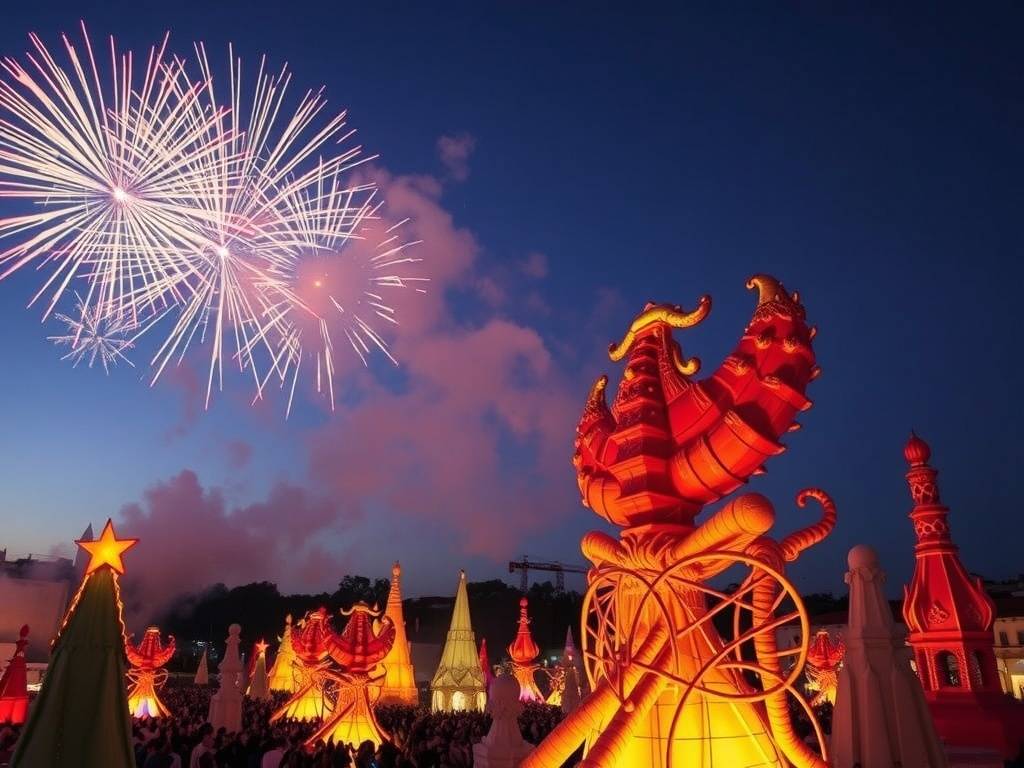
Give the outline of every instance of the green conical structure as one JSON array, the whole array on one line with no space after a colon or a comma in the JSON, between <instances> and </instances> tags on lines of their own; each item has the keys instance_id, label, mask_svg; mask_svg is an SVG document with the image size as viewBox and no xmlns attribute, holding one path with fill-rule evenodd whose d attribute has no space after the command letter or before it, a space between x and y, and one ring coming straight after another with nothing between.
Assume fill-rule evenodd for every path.
<instances>
[{"instance_id":1,"label":"green conical structure","mask_svg":"<svg viewBox=\"0 0 1024 768\"><path fill-rule=\"evenodd\" d=\"M135 768L131 737L131 725L125 682L126 664L124 627L117 577L112 567L120 566L120 551L115 550L127 542L115 540L112 527L99 541L86 543L99 546L87 549L93 556L93 562L66 614L56 639L40 693L32 707L12 761L13 768Z\"/></svg>"}]
</instances>

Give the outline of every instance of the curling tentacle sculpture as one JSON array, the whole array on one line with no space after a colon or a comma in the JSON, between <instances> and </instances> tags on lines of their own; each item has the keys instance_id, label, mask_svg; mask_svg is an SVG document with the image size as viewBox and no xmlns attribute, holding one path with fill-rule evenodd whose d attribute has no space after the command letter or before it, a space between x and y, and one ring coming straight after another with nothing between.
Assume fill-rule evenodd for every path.
<instances>
[{"instance_id":1,"label":"curling tentacle sculpture","mask_svg":"<svg viewBox=\"0 0 1024 768\"><path fill-rule=\"evenodd\" d=\"M129 683L128 697L129 708L133 716L137 718L170 716L170 712L158 697L157 690L166 681L168 674L163 668L172 657L175 651L175 641L173 636L169 636L167 645L162 645L159 628L152 626L146 629L142 640L137 646L127 641L125 648L128 661L131 667L128 673Z\"/></svg>"},{"instance_id":2,"label":"curling tentacle sculpture","mask_svg":"<svg viewBox=\"0 0 1024 768\"><path fill-rule=\"evenodd\" d=\"M738 495L700 523L695 520L705 506L724 499L762 469L767 458L784 452L781 436L798 428L795 417L811 405L804 391L819 372L811 345L816 331L807 325L800 298L769 276L757 275L747 285L758 292L757 308L736 349L711 376L697 381L700 360L685 357L671 332L699 324L710 313L711 299L703 297L693 312L669 305L646 305L621 342L610 347L611 360L626 362L625 372L610 408L605 400L606 376L593 386L578 427L574 463L584 504L623 530L618 538L594 531L583 538L582 551L593 563L584 604L582 652L592 692L523 763L529 768L555 768L585 743L584 766L602 768L636 765L706 767L722 765L819 767L825 765L824 747L812 751L796 735L789 720L788 697L794 696L814 719L795 686L806 659L808 623L802 601L785 574L786 564L831 532L836 510L827 495L813 488L800 493L797 502L816 499L825 511L818 522L777 542L768 536L776 515L770 501L757 493ZM800 624L803 643L785 652L776 648L775 629L794 620ZM716 576L740 567L746 572L736 590L726 593L708 583ZM779 662L787 654L796 658L787 673Z\"/></svg>"}]
</instances>

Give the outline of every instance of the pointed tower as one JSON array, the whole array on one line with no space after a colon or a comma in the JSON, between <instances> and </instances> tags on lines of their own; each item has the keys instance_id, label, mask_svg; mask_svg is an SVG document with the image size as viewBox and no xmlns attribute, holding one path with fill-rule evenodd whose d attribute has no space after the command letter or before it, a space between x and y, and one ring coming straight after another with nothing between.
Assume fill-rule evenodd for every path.
<instances>
[{"instance_id":1,"label":"pointed tower","mask_svg":"<svg viewBox=\"0 0 1024 768\"><path fill-rule=\"evenodd\" d=\"M134 768L136 764L125 681L126 669L123 605L120 598L119 575L124 573L122 554L137 543L138 539L118 539L109 519L99 539L76 541L90 556L80 585L65 615L52 645L53 649L39 695L34 702L10 763L18 768L42 766L57 768Z\"/></svg>"},{"instance_id":2,"label":"pointed tower","mask_svg":"<svg viewBox=\"0 0 1024 768\"><path fill-rule=\"evenodd\" d=\"M29 625L23 625L19 634L19 638L16 642L16 649L9 663L0 678L0 724L19 725L25 722L28 704L25 654L25 648L28 643L27 637L29 632Z\"/></svg>"},{"instance_id":3,"label":"pointed tower","mask_svg":"<svg viewBox=\"0 0 1024 768\"><path fill-rule=\"evenodd\" d=\"M486 638L482 638L478 657L480 665L484 678L486 688L489 692L491 684L495 678L490 662L489 657Z\"/></svg>"},{"instance_id":4,"label":"pointed tower","mask_svg":"<svg viewBox=\"0 0 1024 768\"><path fill-rule=\"evenodd\" d=\"M274 662L269 673L269 686L271 691L278 691L293 693L298 689L297 675L294 666L297 662L297 657L292 646L292 615L288 614L285 620L285 627L282 635L279 639L280 643Z\"/></svg>"},{"instance_id":5,"label":"pointed tower","mask_svg":"<svg viewBox=\"0 0 1024 768\"><path fill-rule=\"evenodd\" d=\"M229 635L226 641L226 648L224 656L219 666L219 689L210 699L208 722L216 729L224 727L228 732L240 732L242 724L243 690L238 686L238 681L244 669L239 652L241 626L237 623L229 625Z\"/></svg>"},{"instance_id":6,"label":"pointed tower","mask_svg":"<svg viewBox=\"0 0 1024 768\"><path fill-rule=\"evenodd\" d=\"M391 584L385 614L392 622L396 631L395 640L390 652L384 660L385 678L379 702L383 704L405 704L414 706L418 704L418 692L416 687L414 669L411 662L409 645L406 634L402 606L401 579L401 565L396 561L393 566Z\"/></svg>"},{"instance_id":7,"label":"pointed tower","mask_svg":"<svg viewBox=\"0 0 1024 768\"><path fill-rule=\"evenodd\" d=\"M433 711L473 710L483 711L486 704L486 687L483 673L480 667L470 615L465 572L461 570L451 622L439 666L431 683Z\"/></svg>"},{"instance_id":8,"label":"pointed tower","mask_svg":"<svg viewBox=\"0 0 1024 768\"><path fill-rule=\"evenodd\" d=\"M529 628L528 601L525 596L520 599L520 612L516 637L507 649L509 655L513 662L512 669L513 675L520 683L520 702L540 702L544 701L536 685L535 674L538 667L535 660L541 651L534 641Z\"/></svg>"},{"instance_id":9,"label":"pointed tower","mask_svg":"<svg viewBox=\"0 0 1024 768\"><path fill-rule=\"evenodd\" d=\"M249 697L265 702L271 698L266 665L266 651L269 645L261 639L254 645L253 657L255 661L254 667L246 693Z\"/></svg>"},{"instance_id":10,"label":"pointed tower","mask_svg":"<svg viewBox=\"0 0 1024 768\"><path fill-rule=\"evenodd\" d=\"M931 452L926 442L913 433L903 452L910 468L906 475L914 505L911 516L917 541L915 548L916 565L911 584L905 590L903 613L917 668L940 737L951 746L984 747L998 750L1007 760L1017 757L1024 732L1024 707L1002 693L993 648L994 605L979 579L971 577L961 562L948 525L948 508L941 503L936 472L929 464Z\"/></svg>"},{"instance_id":11,"label":"pointed tower","mask_svg":"<svg viewBox=\"0 0 1024 768\"><path fill-rule=\"evenodd\" d=\"M194 684L200 686L204 686L209 684L209 675L207 655L206 649L204 648L194 679Z\"/></svg>"},{"instance_id":12,"label":"pointed tower","mask_svg":"<svg viewBox=\"0 0 1024 768\"><path fill-rule=\"evenodd\" d=\"M845 659L838 672L831 738L831 764L835 768L889 768L902 765L908 768L946 768L947 762L926 705L921 686L910 667L910 654L901 631L896 628L890 607L883 593L885 576L874 550L864 545L857 545L848 554L849 616L845 645Z\"/></svg>"}]
</instances>

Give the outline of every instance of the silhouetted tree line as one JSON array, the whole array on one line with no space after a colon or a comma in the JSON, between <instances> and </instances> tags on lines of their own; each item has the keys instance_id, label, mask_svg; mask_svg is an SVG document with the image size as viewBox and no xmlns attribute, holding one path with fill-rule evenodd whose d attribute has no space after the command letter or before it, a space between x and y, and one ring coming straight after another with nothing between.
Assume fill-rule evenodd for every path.
<instances>
[{"instance_id":1,"label":"silhouetted tree line","mask_svg":"<svg viewBox=\"0 0 1024 768\"><path fill-rule=\"evenodd\" d=\"M199 654L195 641L211 643L211 661L215 661L226 637L228 624L237 622L242 626L243 650L248 653L255 641L263 639L270 643L273 655L287 613L297 621L308 611L324 606L335 619L339 629L345 624L338 611L360 601L384 608L390 587L389 579L372 579L357 575L346 575L333 593L283 595L272 582L259 582L231 588L219 583L201 593L183 596L170 605L157 622L162 631L176 636L179 651L168 667L176 671L193 671ZM473 623L478 643L486 636L491 661L498 664L505 656L505 649L515 635L519 613L520 591L499 579L481 582L469 582L467 586ZM582 599L578 592L559 592L550 581L532 585L528 593L532 633L543 654L559 653L564 645L566 630L571 624L575 640L579 644L579 621ZM435 597L408 598L402 602L408 638L415 643L443 643L449 626L454 599L453 594Z\"/></svg>"}]
</instances>

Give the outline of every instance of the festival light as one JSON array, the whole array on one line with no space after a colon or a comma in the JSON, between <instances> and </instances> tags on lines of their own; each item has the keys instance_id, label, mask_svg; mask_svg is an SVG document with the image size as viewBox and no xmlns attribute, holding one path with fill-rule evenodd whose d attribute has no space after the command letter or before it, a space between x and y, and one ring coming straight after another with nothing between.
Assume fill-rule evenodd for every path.
<instances>
[{"instance_id":1,"label":"festival light","mask_svg":"<svg viewBox=\"0 0 1024 768\"><path fill-rule=\"evenodd\" d=\"M131 668L128 673L129 684L128 695L128 706L134 718L152 718L169 716L170 712L160 699L156 690L166 682L169 673L163 668L172 657L175 651L175 642L173 636L169 636L167 645L162 645L159 627L152 626L146 629L143 639L138 645L133 645L130 641L125 644L126 655Z\"/></svg>"},{"instance_id":2,"label":"festival light","mask_svg":"<svg viewBox=\"0 0 1024 768\"><path fill-rule=\"evenodd\" d=\"M76 544L90 554L90 560L86 568L85 577L102 567L108 566L117 573L123 575L125 571L121 556L129 549L138 543L139 539L118 539L113 527L112 520L108 519L99 539L93 540L76 540Z\"/></svg>"},{"instance_id":3,"label":"festival light","mask_svg":"<svg viewBox=\"0 0 1024 768\"><path fill-rule=\"evenodd\" d=\"M767 535L776 517L771 502L756 493L741 494L698 524L695 519L705 506L734 492L771 457L785 450L778 438L795 428L795 415L811 406L804 389L818 374L803 305L775 279L759 274L747 283L759 293L757 307L736 349L708 379L695 380L700 361L685 358L671 332L699 324L711 310L708 296L691 313L672 305L647 305L620 344L611 345L609 356L627 364L612 408L605 403L605 376L591 390L578 426L574 462L584 503L599 515L624 529L618 539L599 531L586 534L581 549L593 563L584 600L581 651L592 691L521 764L526 768L556 768L584 745L584 765L600 768L739 765L768 767L823 768L827 765L823 737L812 710L795 687L807 654L808 616L798 593L785 574L785 565L828 534L835 524L835 506L825 492L808 488L797 497L799 507L814 499L824 508L821 520L776 542ZM820 749L812 749L796 734L790 715L790 702L799 703L815 730ZM794 649L778 649L775 629L795 620L804 640ZM737 589L725 591L712 586L715 575L744 571ZM723 635L717 627L716 616L732 629ZM787 656L795 661L787 673L781 667Z\"/></svg>"},{"instance_id":4,"label":"festival light","mask_svg":"<svg viewBox=\"0 0 1024 768\"><path fill-rule=\"evenodd\" d=\"M271 384L286 391L288 413L303 370L334 409L339 347L347 345L364 364L373 349L395 362L382 327L398 324L391 296L397 289L423 290L411 243L401 238L402 224L385 220L380 195L371 177L357 178L355 169L374 158L352 143L345 111L328 112L324 88L308 90L293 101L290 96L291 75L286 66L273 73L262 58L251 86L243 87L243 64L229 47L225 87L199 42L191 59L169 55L167 37L152 49L140 74L131 53L119 54L111 39L109 67L101 66L83 26L83 49L62 37L67 63L61 63L34 34L26 67L10 58L3 61L0 82L0 196L25 209L0 221L0 239L11 242L0 254L0 280L29 265L46 268L48 276L30 303L47 296L44 318L56 312L68 331L50 340L71 347L65 360L99 362L108 371L142 335L159 325L163 334L150 352L151 384L198 346L207 354L205 405L225 384L225 367L234 368L253 383L257 401ZM75 313L58 311L62 298L82 285Z\"/></svg>"},{"instance_id":5,"label":"festival light","mask_svg":"<svg viewBox=\"0 0 1024 768\"><path fill-rule=\"evenodd\" d=\"M132 52L119 53L112 37L109 43L109 63L102 67L83 24L81 48L62 35L66 63L61 63L36 34L29 35L34 50L25 54L26 67L10 56L0 64L0 197L22 208L17 214L0 220L0 239L15 240L0 252L0 280L27 266L46 267L48 275L30 303L49 293L43 317L49 315L76 278L86 281L85 308L103 313L130 314L164 308L168 299L177 297L181 281L193 273L192 256L199 243L188 213L194 190L193 173L199 158L212 150L212 143L223 139L207 129L221 117L196 105L202 83L183 86L180 67L164 62L168 38L151 48L140 75Z\"/></svg>"}]
</instances>

